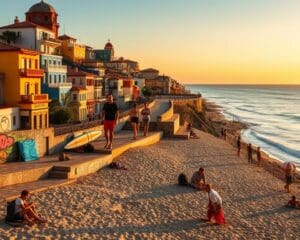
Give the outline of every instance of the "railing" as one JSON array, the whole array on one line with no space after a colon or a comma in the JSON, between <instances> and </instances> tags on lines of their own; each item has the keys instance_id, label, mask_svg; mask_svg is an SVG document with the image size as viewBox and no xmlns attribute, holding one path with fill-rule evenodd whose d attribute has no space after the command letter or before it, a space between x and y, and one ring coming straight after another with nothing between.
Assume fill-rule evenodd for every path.
<instances>
[{"instance_id":1,"label":"railing","mask_svg":"<svg viewBox=\"0 0 300 240\"><path fill-rule=\"evenodd\" d=\"M43 77L44 75L44 70L42 69L32 69L22 68L24 69L20 69L20 75L23 77Z\"/></svg>"},{"instance_id":2,"label":"railing","mask_svg":"<svg viewBox=\"0 0 300 240\"><path fill-rule=\"evenodd\" d=\"M71 88L72 87L72 83L66 82L62 83L52 83L47 85L50 87L70 87Z\"/></svg>"},{"instance_id":3,"label":"railing","mask_svg":"<svg viewBox=\"0 0 300 240\"><path fill-rule=\"evenodd\" d=\"M202 97L202 95L200 94L159 94L155 95L155 98L160 99L193 99Z\"/></svg>"},{"instance_id":4,"label":"railing","mask_svg":"<svg viewBox=\"0 0 300 240\"><path fill-rule=\"evenodd\" d=\"M31 103L42 102L47 102L48 100L48 94L35 94L30 95L21 95L21 102Z\"/></svg>"},{"instance_id":5,"label":"railing","mask_svg":"<svg viewBox=\"0 0 300 240\"><path fill-rule=\"evenodd\" d=\"M50 64L45 64L47 65L43 65L42 67L47 70L49 71L50 70L60 70L60 71L62 70L66 72L67 72L67 67L66 65Z\"/></svg>"}]
</instances>

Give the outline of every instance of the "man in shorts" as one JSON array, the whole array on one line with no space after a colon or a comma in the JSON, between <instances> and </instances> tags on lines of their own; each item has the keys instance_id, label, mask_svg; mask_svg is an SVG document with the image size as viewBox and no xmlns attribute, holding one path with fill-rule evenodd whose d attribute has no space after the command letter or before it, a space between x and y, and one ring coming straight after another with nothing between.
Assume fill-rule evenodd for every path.
<instances>
[{"instance_id":1,"label":"man in shorts","mask_svg":"<svg viewBox=\"0 0 300 240\"><path fill-rule=\"evenodd\" d=\"M119 116L119 112L117 104L113 101L113 97L111 94L107 96L107 102L104 104L102 112L102 118L104 126L105 136L106 140L106 144L103 148L112 149L112 144L114 136L114 130Z\"/></svg>"}]
</instances>

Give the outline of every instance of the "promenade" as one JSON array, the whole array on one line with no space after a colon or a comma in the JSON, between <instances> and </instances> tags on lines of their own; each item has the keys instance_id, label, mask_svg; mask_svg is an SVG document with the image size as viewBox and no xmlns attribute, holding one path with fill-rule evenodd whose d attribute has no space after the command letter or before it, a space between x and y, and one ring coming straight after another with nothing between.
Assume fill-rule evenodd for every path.
<instances>
[{"instance_id":1,"label":"promenade","mask_svg":"<svg viewBox=\"0 0 300 240\"><path fill-rule=\"evenodd\" d=\"M32 237L48 239L72 238L91 239L157 239L297 239L300 234L300 211L283 207L291 195L284 192L283 188L284 182L275 177L270 173L254 165L249 165L245 157L237 158L235 149L224 141L202 132L197 132L199 139L192 139L188 141L173 139L165 139L152 146L131 149L115 159L128 167L128 171L105 168L96 173L83 178L79 178L76 183L35 194L31 197L36 203L38 210L50 220L47 227L20 228L16 229L10 227L0 222L0 239L6 239L10 237ZM177 186L177 177L182 171L190 177L200 166L204 167L207 180L222 195L225 215L228 225L221 227L212 225L200 220L206 215L207 194L188 188ZM294 185L291 192L299 197L300 192L299 185ZM0 217L4 218L5 206L1 204Z\"/></svg>"}]
</instances>

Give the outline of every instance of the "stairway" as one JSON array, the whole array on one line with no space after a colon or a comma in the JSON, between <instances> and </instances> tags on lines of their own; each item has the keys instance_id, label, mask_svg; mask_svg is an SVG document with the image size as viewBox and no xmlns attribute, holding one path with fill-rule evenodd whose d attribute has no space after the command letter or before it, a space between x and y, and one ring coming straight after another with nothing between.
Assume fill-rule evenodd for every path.
<instances>
[{"instance_id":1,"label":"stairway","mask_svg":"<svg viewBox=\"0 0 300 240\"><path fill-rule=\"evenodd\" d=\"M149 128L149 132L157 131L157 123L155 122L150 122ZM126 131L132 130L131 122L130 121L126 121L126 122L123 128L121 129L124 130L128 130ZM143 124L140 124L139 130L142 131L143 131L144 127L143 129Z\"/></svg>"},{"instance_id":2,"label":"stairway","mask_svg":"<svg viewBox=\"0 0 300 240\"><path fill-rule=\"evenodd\" d=\"M69 179L70 177L70 167L58 166L54 166L52 170L51 170L49 174L49 178L60 179Z\"/></svg>"}]
</instances>

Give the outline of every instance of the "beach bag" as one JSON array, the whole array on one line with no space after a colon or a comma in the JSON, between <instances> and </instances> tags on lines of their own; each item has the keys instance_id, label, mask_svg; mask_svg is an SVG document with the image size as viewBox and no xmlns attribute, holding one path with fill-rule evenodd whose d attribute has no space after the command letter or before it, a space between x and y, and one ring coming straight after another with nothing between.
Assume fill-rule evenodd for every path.
<instances>
[{"instance_id":1,"label":"beach bag","mask_svg":"<svg viewBox=\"0 0 300 240\"><path fill-rule=\"evenodd\" d=\"M15 205L15 199L14 201L8 202L7 205L7 212L5 220L9 222L13 222L14 221Z\"/></svg>"},{"instance_id":2,"label":"beach bag","mask_svg":"<svg viewBox=\"0 0 300 240\"><path fill-rule=\"evenodd\" d=\"M18 145L19 145L19 149L22 160L26 162L29 161L38 160L39 158L39 156L36 149L36 145L35 141L31 139L32 140L28 140L20 141Z\"/></svg>"},{"instance_id":3,"label":"beach bag","mask_svg":"<svg viewBox=\"0 0 300 240\"><path fill-rule=\"evenodd\" d=\"M183 173L181 173L178 177L178 185L183 186L188 186L189 185L186 175Z\"/></svg>"}]
</instances>

